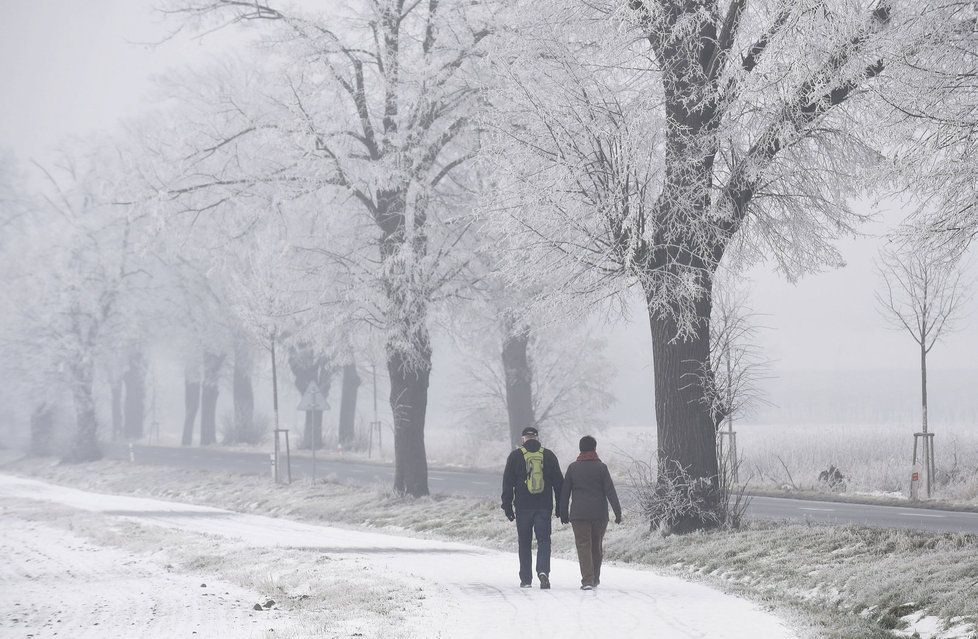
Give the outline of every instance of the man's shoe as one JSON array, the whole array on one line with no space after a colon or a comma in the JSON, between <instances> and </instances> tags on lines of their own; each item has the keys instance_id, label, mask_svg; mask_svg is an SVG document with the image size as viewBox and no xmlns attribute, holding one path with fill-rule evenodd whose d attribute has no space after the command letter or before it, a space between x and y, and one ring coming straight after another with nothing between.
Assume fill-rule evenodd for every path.
<instances>
[{"instance_id":1,"label":"man's shoe","mask_svg":"<svg viewBox=\"0 0 978 639\"><path fill-rule=\"evenodd\" d=\"M520 586L520 588L532 588L532 583L521 583Z\"/></svg>"},{"instance_id":2,"label":"man's shoe","mask_svg":"<svg viewBox=\"0 0 978 639\"><path fill-rule=\"evenodd\" d=\"M550 589L550 584L549 577L546 573L538 573L538 577L540 582L540 589Z\"/></svg>"},{"instance_id":3,"label":"man's shoe","mask_svg":"<svg viewBox=\"0 0 978 639\"><path fill-rule=\"evenodd\" d=\"M581 586L581 590L590 591L590 590L594 590L594 586L590 584L585 584Z\"/></svg>"}]
</instances>

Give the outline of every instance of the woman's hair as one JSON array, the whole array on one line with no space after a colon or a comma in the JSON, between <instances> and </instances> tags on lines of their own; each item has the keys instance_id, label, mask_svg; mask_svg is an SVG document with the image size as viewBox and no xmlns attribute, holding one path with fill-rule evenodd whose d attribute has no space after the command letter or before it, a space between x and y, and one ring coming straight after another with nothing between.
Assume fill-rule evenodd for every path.
<instances>
[{"instance_id":1,"label":"woman's hair","mask_svg":"<svg viewBox=\"0 0 978 639\"><path fill-rule=\"evenodd\" d=\"M594 452L596 449L596 445L597 443L595 438L589 435L586 435L580 439L579 446L580 452Z\"/></svg>"}]
</instances>

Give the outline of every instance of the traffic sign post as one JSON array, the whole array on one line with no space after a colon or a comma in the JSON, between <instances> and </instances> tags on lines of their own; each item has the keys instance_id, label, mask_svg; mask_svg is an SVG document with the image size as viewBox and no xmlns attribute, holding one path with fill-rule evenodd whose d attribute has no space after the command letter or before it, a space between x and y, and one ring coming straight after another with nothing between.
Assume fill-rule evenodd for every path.
<instances>
[{"instance_id":1,"label":"traffic sign post","mask_svg":"<svg viewBox=\"0 0 978 639\"><path fill-rule=\"evenodd\" d=\"M329 408L326 398L316 381L312 380L307 387L296 409L307 413L307 424L313 424L315 421L309 413L322 412ZM316 454L317 442L315 437L311 437L312 461L312 481L315 482L316 478Z\"/></svg>"}]
</instances>

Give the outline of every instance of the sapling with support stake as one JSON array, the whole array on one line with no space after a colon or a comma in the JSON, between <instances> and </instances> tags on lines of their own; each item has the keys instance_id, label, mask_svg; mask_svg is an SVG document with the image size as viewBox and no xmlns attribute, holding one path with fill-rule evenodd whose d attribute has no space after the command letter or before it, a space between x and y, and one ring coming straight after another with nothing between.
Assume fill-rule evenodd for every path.
<instances>
[{"instance_id":1,"label":"sapling with support stake","mask_svg":"<svg viewBox=\"0 0 978 639\"><path fill-rule=\"evenodd\" d=\"M760 383L769 376L770 362L764 355L758 343L758 332L761 327L755 322L756 316L747 305L746 294L736 286L731 276L718 279L714 286L714 298L710 326L710 363L702 370L700 383L705 392L703 399L712 411L717 437L717 451L719 463L726 466L730 482L739 483L739 469L736 434L733 426L735 418L741 417L755 405L767 402Z\"/></svg>"},{"instance_id":2,"label":"sapling with support stake","mask_svg":"<svg viewBox=\"0 0 978 639\"><path fill-rule=\"evenodd\" d=\"M918 462L922 465L927 497L932 497L936 469L934 458L934 434L928 428L927 356L939 340L954 329L968 295L968 284L964 278L964 269L961 264L962 252L960 246L935 243L923 235L913 235L881 250L877 268L882 285L876 296L880 311L896 330L904 330L913 338L919 349L921 389L921 431L914 434L913 458L914 476ZM911 480L911 497L916 498L916 487L912 483L920 478L916 477Z\"/></svg>"}]
</instances>

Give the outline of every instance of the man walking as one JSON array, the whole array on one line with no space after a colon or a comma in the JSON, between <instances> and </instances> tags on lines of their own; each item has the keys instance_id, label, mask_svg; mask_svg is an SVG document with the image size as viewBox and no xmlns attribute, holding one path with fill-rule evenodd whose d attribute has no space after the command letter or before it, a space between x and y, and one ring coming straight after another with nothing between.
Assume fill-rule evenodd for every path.
<instances>
[{"instance_id":1,"label":"man walking","mask_svg":"<svg viewBox=\"0 0 978 639\"><path fill-rule=\"evenodd\" d=\"M572 523L582 577L582 590L592 590L599 584L603 551L602 547L603 539L609 520L608 507L609 501L614 512L616 525L622 522L620 503L608 468L596 455L596 439L590 436L583 436L579 442L580 454L575 462L568 466L557 507L563 523Z\"/></svg>"},{"instance_id":2,"label":"man walking","mask_svg":"<svg viewBox=\"0 0 978 639\"><path fill-rule=\"evenodd\" d=\"M522 446L512 451L507 460L502 483L502 509L510 521L516 521L518 535L521 588L532 588L531 549L533 535L537 540L536 572L542 589L550 589L551 521L555 502L561 493L563 478L556 455L551 451L543 448L538 440L538 430L532 426L522 430Z\"/></svg>"}]
</instances>

